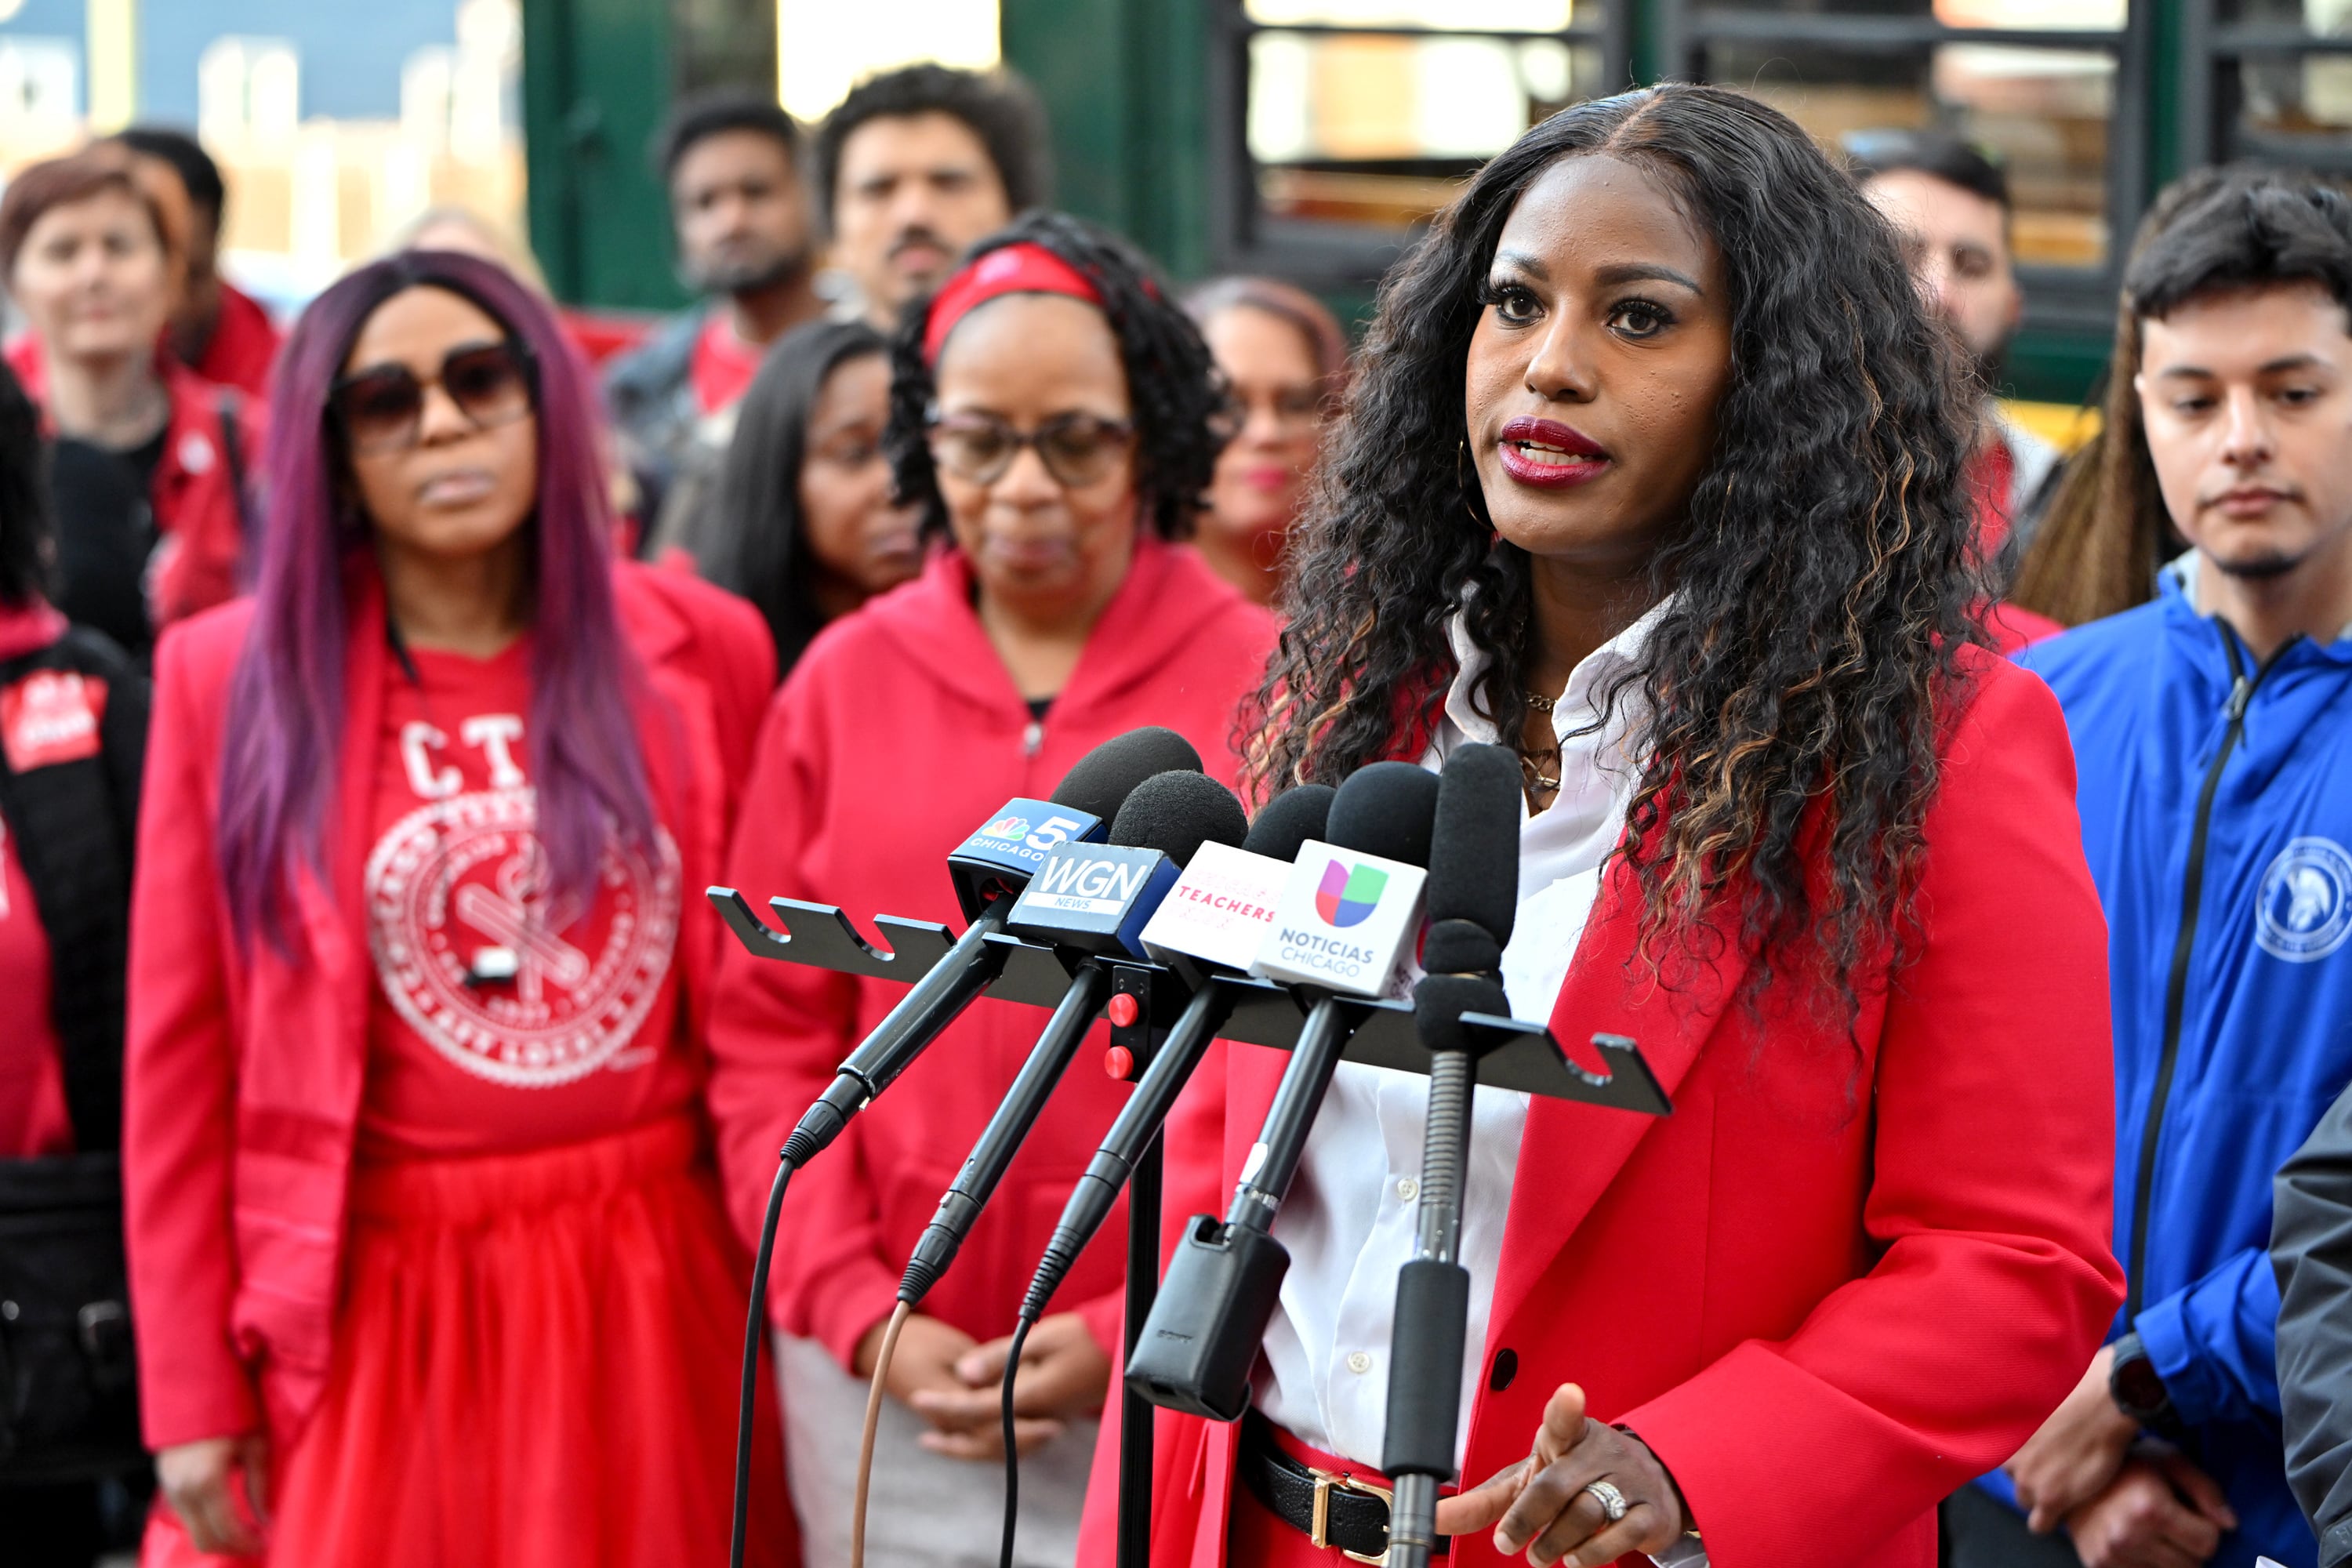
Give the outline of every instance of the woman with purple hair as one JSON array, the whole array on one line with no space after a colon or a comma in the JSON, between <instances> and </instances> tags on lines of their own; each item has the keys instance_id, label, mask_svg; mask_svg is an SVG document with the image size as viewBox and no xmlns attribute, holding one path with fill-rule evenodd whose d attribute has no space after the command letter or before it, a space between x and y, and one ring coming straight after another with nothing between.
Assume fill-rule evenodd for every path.
<instances>
[{"instance_id":1,"label":"woman with purple hair","mask_svg":"<svg viewBox=\"0 0 2352 1568\"><path fill-rule=\"evenodd\" d=\"M454 253L408 252L355 270L305 311L280 358L258 591L163 639L134 900L123 1165L146 1431L165 1497L148 1531L149 1564L226 1556L320 1568L481 1562L524 1568L718 1560L726 1546L737 1334L749 1273L719 1205L702 1109L698 1034L719 933L696 890L716 874L773 666L760 617L717 590L615 560L587 380L544 305L493 264ZM764 1562L797 1560L771 1411L755 1540Z\"/></svg>"}]
</instances>

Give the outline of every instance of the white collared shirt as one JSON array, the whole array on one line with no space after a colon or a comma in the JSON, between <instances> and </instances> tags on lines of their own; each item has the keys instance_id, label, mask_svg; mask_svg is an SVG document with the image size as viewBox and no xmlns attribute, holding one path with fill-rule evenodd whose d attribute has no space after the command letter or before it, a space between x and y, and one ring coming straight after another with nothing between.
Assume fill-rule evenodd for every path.
<instances>
[{"instance_id":1,"label":"white collared shirt","mask_svg":"<svg viewBox=\"0 0 2352 1568\"><path fill-rule=\"evenodd\" d=\"M1338 1068L1273 1231L1291 1256L1255 1383L1255 1405L1306 1444L1376 1468L1383 1447L1391 1332L1398 1269L1412 1258L1429 1079L1420 1075L1343 1062ZM1547 1023L1596 897L1601 865L1622 835L1625 811L1640 776L1644 706L1637 682L1625 688L1606 722L1587 733L1611 688L1634 663L1670 598L1578 664L1552 715L1560 747L1559 795L1542 815L1521 816L1517 913L1502 966L1514 1017ZM1458 1258L1472 1279L1455 1462L1463 1458L1529 1096L1482 1087L1475 1094ZM1458 667L1435 742L1422 764L1433 770L1465 742L1496 742L1496 726L1472 708L1471 685L1486 665L1456 616L1450 631Z\"/></svg>"}]
</instances>

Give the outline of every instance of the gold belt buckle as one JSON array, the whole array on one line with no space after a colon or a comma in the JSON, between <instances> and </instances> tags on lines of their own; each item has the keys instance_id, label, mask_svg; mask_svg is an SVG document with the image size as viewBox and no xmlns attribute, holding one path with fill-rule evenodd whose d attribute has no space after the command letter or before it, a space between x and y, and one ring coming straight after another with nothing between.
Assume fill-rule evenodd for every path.
<instances>
[{"instance_id":1,"label":"gold belt buckle","mask_svg":"<svg viewBox=\"0 0 2352 1568\"><path fill-rule=\"evenodd\" d=\"M1386 1563L1387 1552L1368 1555L1337 1547L1328 1537L1330 1494L1334 1489L1377 1498L1393 1507L1393 1490L1359 1480L1351 1476L1308 1467L1315 1480L1309 1541L1315 1548L1339 1551L1342 1556L1354 1563L1379 1565Z\"/></svg>"}]
</instances>

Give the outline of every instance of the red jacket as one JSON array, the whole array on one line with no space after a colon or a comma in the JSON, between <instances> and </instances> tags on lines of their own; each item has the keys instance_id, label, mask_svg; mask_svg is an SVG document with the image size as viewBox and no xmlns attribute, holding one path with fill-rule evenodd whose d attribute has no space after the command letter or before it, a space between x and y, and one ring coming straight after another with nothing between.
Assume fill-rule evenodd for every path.
<instances>
[{"instance_id":1,"label":"red jacket","mask_svg":"<svg viewBox=\"0 0 2352 1568\"><path fill-rule=\"evenodd\" d=\"M152 478L149 495L158 530L167 542L155 560L150 607L157 629L230 599L240 591L247 511L258 511L253 480L264 446L264 408L237 390L213 384L160 351L156 362L172 405L163 453ZM46 364L39 338L26 333L9 343L4 356L28 395L43 405L49 435L55 432L47 416ZM234 427L238 449L232 459L226 438Z\"/></svg>"},{"instance_id":2,"label":"red jacket","mask_svg":"<svg viewBox=\"0 0 2352 1568\"><path fill-rule=\"evenodd\" d=\"M1854 1046L1792 985L1775 977L1754 1012L1733 995L1747 965L1736 957L1660 988L1633 961L1638 891L1625 863L1614 861L1551 1019L1563 1042L1610 1031L1636 1038L1675 1107L1661 1121L1538 1098L1525 1126L1464 1470L1476 1483L1524 1457L1558 1384L1580 1383L1597 1419L1628 1426L1657 1452L1687 1499L1715 1568L1927 1568L1936 1561L1936 1502L2008 1458L2077 1382L2123 1295L2109 1242L2113 1116L2104 921L2079 845L2071 752L2058 707L2040 681L1983 653L1969 654L1979 693L1951 730L1915 910L1924 940L1892 993L1865 973ZM1285 1060L1262 1047L1227 1045L1222 1079L1192 1098L1169 1132L1168 1236L1189 1213L1221 1212ZM1161 1568L1217 1568L1234 1478L1234 1427L1160 1414L1152 1563ZM1098 1447L1080 1562L1114 1559L1116 1405ZM1455 1564L1496 1563L1488 1531L1456 1541Z\"/></svg>"},{"instance_id":3,"label":"red jacket","mask_svg":"<svg viewBox=\"0 0 2352 1568\"><path fill-rule=\"evenodd\" d=\"M1013 797L1046 797L1085 752L1129 728L1159 723L1186 735L1216 777L1234 781L1230 739L1237 700L1257 681L1273 639L1272 619L1214 576L1190 549L1146 542L1089 639L1073 678L1036 726L976 617L964 559L944 552L918 578L829 627L809 648L770 709L747 795L758 804L737 837L728 879L760 908L774 894L841 904L866 931L877 912L962 926L944 863L947 852ZM1047 1016L1036 1007L982 999L792 1185L775 1249L770 1309L786 1331L818 1338L846 1365L865 1331L888 1315L912 1246L1037 1037ZM730 1193L747 1237L756 1237L782 1138L906 987L756 958L730 943L711 1027L712 1090ZM1101 1028L1075 1063L953 1265L922 1309L983 1341L1007 1333L1061 1208L1129 1090L1101 1071ZM1083 1307L1106 1345L1115 1341L1123 1259L1115 1225L1074 1270L1055 1307Z\"/></svg>"},{"instance_id":4,"label":"red jacket","mask_svg":"<svg viewBox=\"0 0 2352 1568\"><path fill-rule=\"evenodd\" d=\"M232 605L178 628L160 644L132 923L123 1150L127 1237L140 1352L145 1435L152 1447L253 1430L266 1419L281 1438L299 1426L324 1384L364 1071L371 968L361 916L362 864L370 845L372 770L348 760L377 737L387 648L381 587L373 569L355 567L346 658L343 765L328 820L325 888L306 874L295 896L296 957L288 959L261 939L241 952L232 933L213 844L227 689L252 617L249 604ZM614 568L621 618L651 693L639 726L660 815L677 838L687 886L700 887L718 871L773 667L772 640L750 606L690 580L624 563ZM678 948L689 1026L698 1039L721 929L700 900L688 900Z\"/></svg>"},{"instance_id":5,"label":"red jacket","mask_svg":"<svg viewBox=\"0 0 2352 1568\"><path fill-rule=\"evenodd\" d=\"M264 309L252 299L223 280L218 284L220 306L215 328L203 353L192 367L203 379L239 389L257 401L267 398L269 376L282 337Z\"/></svg>"}]
</instances>

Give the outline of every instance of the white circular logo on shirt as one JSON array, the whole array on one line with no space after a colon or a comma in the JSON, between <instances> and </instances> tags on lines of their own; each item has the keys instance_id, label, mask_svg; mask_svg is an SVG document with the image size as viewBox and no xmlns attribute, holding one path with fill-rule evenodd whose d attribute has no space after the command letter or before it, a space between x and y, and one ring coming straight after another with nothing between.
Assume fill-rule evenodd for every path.
<instances>
[{"instance_id":1,"label":"white circular logo on shirt","mask_svg":"<svg viewBox=\"0 0 2352 1568\"><path fill-rule=\"evenodd\" d=\"M2305 837L2292 839L2267 868L2262 879L2257 904L2257 940L2263 950L2280 959L2294 962L2313 962L2336 952L2352 933L2352 858L2342 846L2326 837Z\"/></svg>"},{"instance_id":2,"label":"white circular logo on shirt","mask_svg":"<svg viewBox=\"0 0 2352 1568\"><path fill-rule=\"evenodd\" d=\"M655 857L608 846L585 915L547 909L545 858L535 834L535 791L528 786L460 794L420 807L401 819L377 842L365 868L371 952L381 983L397 1014L443 1057L467 1071L511 1088L550 1087L572 1081L602 1067L633 1040L661 990L672 960L680 911L680 865L674 841L657 827Z\"/></svg>"}]
</instances>

